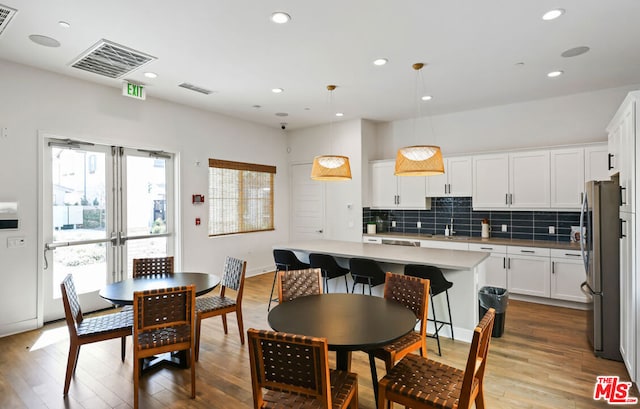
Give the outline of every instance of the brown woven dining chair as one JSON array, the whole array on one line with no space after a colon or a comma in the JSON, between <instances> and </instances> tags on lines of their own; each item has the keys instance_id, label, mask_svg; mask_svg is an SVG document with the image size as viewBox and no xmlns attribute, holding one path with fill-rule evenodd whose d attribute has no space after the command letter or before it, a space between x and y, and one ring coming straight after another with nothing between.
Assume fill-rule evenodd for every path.
<instances>
[{"instance_id":1,"label":"brown woven dining chair","mask_svg":"<svg viewBox=\"0 0 640 409\"><path fill-rule=\"evenodd\" d=\"M144 276L168 273L174 273L174 256L166 256L168 257L144 258L133 258L133 271L132 273L134 278Z\"/></svg>"},{"instance_id":2,"label":"brown woven dining chair","mask_svg":"<svg viewBox=\"0 0 640 409\"><path fill-rule=\"evenodd\" d=\"M411 352L419 350L422 357L427 358L426 334L429 288L430 284L429 280L388 272L386 274L384 292L384 298L395 301L403 305L409 309L416 315L416 319L420 322L420 328L418 332L412 331L399 339L378 349L368 352L385 362L386 371L389 372L395 363Z\"/></svg>"},{"instance_id":3,"label":"brown woven dining chair","mask_svg":"<svg viewBox=\"0 0 640 409\"><path fill-rule=\"evenodd\" d=\"M244 345L244 333L242 313L242 300L246 267L246 261L231 257L226 257L219 295L210 297L200 297L196 298L196 330L195 353L195 360L198 361L202 320L208 318L216 316L221 316L223 325L224 333L228 334L227 318L226 314L235 312L240 336L241 344ZM226 297L226 289L235 290L235 298Z\"/></svg>"},{"instance_id":4,"label":"brown woven dining chair","mask_svg":"<svg viewBox=\"0 0 640 409\"><path fill-rule=\"evenodd\" d=\"M191 398L195 398L196 394L195 373L195 338L194 334L195 306L195 285L134 292L134 302L133 306L134 316L133 334L134 344L134 409L138 409L139 381L141 374L141 360L159 354L177 351L188 351L188 363L191 374Z\"/></svg>"},{"instance_id":5,"label":"brown woven dining chair","mask_svg":"<svg viewBox=\"0 0 640 409\"><path fill-rule=\"evenodd\" d=\"M277 283L278 287L278 295L280 303L290 301L299 297L318 294L322 294L322 280L321 269L316 268L311 269L295 270L279 271Z\"/></svg>"},{"instance_id":6,"label":"brown woven dining chair","mask_svg":"<svg viewBox=\"0 0 640 409\"><path fill-rule=\"evenodd\" d=\"M475 328L465 370L461 370L442 363L411 354L407 355L394 366L382 379L379 384L378 408L386 408L387 402L395 402L416 409L430 408L467 409L471 408L474 403L477 409L485 409L483 383L490 340L495 317L495 310L491 307Z\"/></svg>"},{"instance_id":7,"label":"brown woven dining chair","mask_svg":"<svg viewBox=\"0 0 640 409\"><path fill-rule=\"evenodd\" d=\"M254 408L279 408L296 409L311 408L334 409L358 407L358 383L357 374L343 371L329 369L328 356L328 345L326 339L262 330L248 329L249 352Z\"/></svg>"},{"instance_id":8,"label":"brown woven dining chair","mask_svg":"<svg viewBox=\"0 0 640 409\"><path fill-rule=\"evenodd\" d=\"M131 311L114 313L87 318L83 317L72 276L68 274L60 284L66 322L69 332L69 350L63 395L68 395L71 379L75 372L81 345L110 339L121 338L121 358L124 363L126 347L126 336L132 335L133 317Z\"/></svg>"}]
</instances>

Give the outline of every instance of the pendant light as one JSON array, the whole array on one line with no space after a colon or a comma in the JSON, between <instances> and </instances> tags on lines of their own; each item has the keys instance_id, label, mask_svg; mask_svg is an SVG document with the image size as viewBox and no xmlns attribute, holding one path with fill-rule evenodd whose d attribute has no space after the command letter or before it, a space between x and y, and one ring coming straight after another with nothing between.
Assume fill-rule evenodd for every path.
<instances>
[{"instance_id":1,"label":"pendant light","mask_svg":"<svg viewBox=\"0 0 640 409\"><path fill-rule=\"evenodd\" d=\"M400 148L397 153L395 167L395 175L400 176L428 176L444 174L444 164L440 147L433 145L416 145ZM418 86L417 79L420 74L420 70L424 67L424 63L417 63L412 66L416 73L416 116L419 116ZM416 117L413 120L413 134L415 138L415 125Z\"/></svg>"},{"instance_id":2,"label":"pendant light","mask_svg":"<svg viewBox=\"0 0 640 409\"><path fill-rule=\"evenodd\" d=\"M335 181L348 180L352 179L348 156L334 155L322 155L314 157L311 173L311 179L322 181ZM327 89L330 93L331 120L329 134L331 148L333 148L333 137L332 133L333 113L333 92L336 88L336 85L328 85Z\"/></svg>"}]
</instances>

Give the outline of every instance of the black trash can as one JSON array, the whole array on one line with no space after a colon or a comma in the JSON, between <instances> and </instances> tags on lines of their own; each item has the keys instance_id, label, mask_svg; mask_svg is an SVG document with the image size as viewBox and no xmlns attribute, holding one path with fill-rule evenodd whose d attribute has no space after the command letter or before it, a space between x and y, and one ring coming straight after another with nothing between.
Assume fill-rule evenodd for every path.
<instances>
[{"instance_id":1,"label":"black trash can","mask_svg":"<svg viewBox=\"0 0 640 409\"><path fill-rule=\"evenodd\" d=\"M480 289L479 294L479 320L485 315L489 308L494 308L496 313L492 334L492 337L501 337L504 332L505 318L508 301L508 292L505 288L485 286Z\"/></svg>"}]
</instances>

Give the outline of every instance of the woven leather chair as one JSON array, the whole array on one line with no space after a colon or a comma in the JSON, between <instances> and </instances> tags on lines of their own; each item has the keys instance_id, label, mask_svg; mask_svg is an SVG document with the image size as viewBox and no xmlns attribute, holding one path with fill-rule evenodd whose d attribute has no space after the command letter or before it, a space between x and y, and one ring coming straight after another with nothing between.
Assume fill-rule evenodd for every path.
<instances>
[{"instance_id":1,"label":"woven leather chair","mask_svg":"<svg viewBox=\"0 0 640 409\"><path fill-rule=\"evenodd\" d=\"M326 339L261 330L249 329L248 336L254 408L281 408L294 409L311 408L334 409L351 407L358 408L358 385L357 374L344 371L330 370L328 362L328 347Z\"/></svg>"},{"instance_id":2,"label":"woven leather chair","mask_svg":"<svg viewBox=\"0 0 640 409\"><path fill-rule=\"evenodd\" d=\"M447 365L412 354L407 355L392 368L379 383L379 389L378 408L386 408L386 402L395 402L415 409L430 408L467 409L471 408L474 402L477 409L485 409L483 382L487 357L495 315L495 309L489 309L474 331L465 371Z\"/></svg>"},{"instance_id":3,"label":"woven leather chair","mask_svg":"<svg viewBox=\"0 0 640 409\"><path fill-rule=\"evenodd\" d=\"M133 276L134 278L142 276L153 275L167 273L174 273L174 256L167 256L169 257L147 258L139 258L133 259Z\"/></svg>"},{"instance_id":4,"label":"woven leather chair","mask_svg":"<svg viewBox=\"0 0 640 409\"><path fill-rule=\"evenodd\" d=\"M406 275L423 278L430 280L431 285L430 289L431 311L434 319L428 318L428 321L434 322L435 331L433 335L429 335L430 338L436 338L438 349L438 355L441 355L441 349L440 345L439 332L444 325L449 325L451 332L451 339L455 339L453 329L451 314L451 310L448 293L448 289L452 288L453 284L445 279L442 270L434 266L424 265L410 264L405 266L404 273ZM433 298L444 292L446 297L449 321L442 321L437 319L436 314L436 310L434 306Z\"/></svg>"},{"instance_id":5,"label":"woven leather chair","mask_svg":"<svg viewBox=\"0 0 640 409\"><path fill-rule=\"evenodd\" d=\"M312 267L310 265L299 260L293 251L278 249L274 249L273 253L276 269L274 273L274 277L268 307L268 311L270 310L271 304L274 300L273 296L278 274L279 271L298 270L308 269Z\"/></svg>"},{"instance_id":6,"label":"woven leather chair","mask_svg":"<svg viewBox=\"0 0 640 409\"><path fill-rule=\"evenodd\" d=\"M121 338L121 358L124 363L126 346L126 336L132 335L133 317L131 311L115 313L88 318L83 317L72 276L70 273L61 283L61 290L66 322L69 332L70 343L64 388L64 395L68 394L71 379L75 372L81 345L110 339Z\"/></svg>"},{"instance_id":7,"label":"woven leather chair","mask_svg":"<svg viewBox=\"0 0 640 409\"><path fill-rule=\"evenodd\" d=\"M322 278L320 269L306 269L302 270L278 271L278 296L281 303L289 301L299 297L318 294L322 294Z\"/></svg>"},{"instance_id":8,"label":"woven leather chair","mask_svg":"<svg viewBox=\"0 0 640 409\"><path fill-rule=\"evenodd\" d=\"M422 357L427 358L426 333L428 305L428 297L430 284L429 280L398 274L387 272L386 277L384 291L384 298L398 302L413 311L420 323L420 332L413 331L397 340L378 349L369 352L378 358L384 360L387 373L394 366L395 362L401 359L409 353L419 349Z\"/></svg>"},{"instance_id":9,"label":"woven leather chair","mask_svg":"<svg viewBox=\"0 0 640 409\"><path fill-rule=\"evenodd\" d=\"M385 282L385 273L377 262L371 259L359 258L350 258L350 269L353 280L352 293L355 291L356 284L362 284L362 293L364 294L365 285L369 285L369 294L372 294L371 288L382 284Z\"/></svg>"},{"instance_id":10,"label":"woven leather chair","mask_svg":"<svg viewBox=\"0 0 640 409\"><path fill-rule=\"evenodd\" d=\"M191 398L195 398L196 394L195 375L195 338L194 334L195 306L195 285L134 292L134 302L133 306L134 314L133 337L134 341L134 408L138 409L138 400L139 380L141 373L141 359L159 354L177 351L188 350L188 358L191 375Z\"/></svg>"},{"instance_id":11,"label":"woven leather chair","mask_svg":"<svg viewBox=\"0 0 640 409\"><path fill-rule=\"evenodd\" d=\"M195 360L198 361L201 329L201 323L203 319L209 318L215 316L221 316L223 325L224 333L228 334L227 319L226 314L235 312L242 346L244 343L244 332L242 314L242 300L246 267L247 263L245 261L231 257L226 257L219 295L210 297L200 297L196 298L196 330L195 353ZM231 298L226 296L227 287L236 292L235 298Z\"/></svg>"},{"instance_id":12,"label":"woven leather chair","mask_svg":"<svg viewBox=\"0 0 640 409\"><path fill-rule=\"evenodd\" d=\"M311 253L309 257L310 264L312 268L320 268L324 279L324 289L327 294L328 292L328 280L340 277L344 277L347 294L349 291L348 287L347 274L349 273L349 269L341 267L333 256L325 254Z\"/></svg>"}]
</instances>

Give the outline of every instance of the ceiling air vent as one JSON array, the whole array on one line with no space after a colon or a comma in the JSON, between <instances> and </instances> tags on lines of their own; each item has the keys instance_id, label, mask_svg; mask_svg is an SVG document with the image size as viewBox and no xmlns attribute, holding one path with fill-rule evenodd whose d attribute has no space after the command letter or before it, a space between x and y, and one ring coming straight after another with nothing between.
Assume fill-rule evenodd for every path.
<instances>
[{"instance_id":1,"label":"ceiling air vent","mask_svg":"<svg viewBox=\"0 0 640 409\"><path fill-rule=\"evenodd\" d=\"M72 67L111 78L119 78L141 67L156 58L151 56L120 45L114 43L107 40L102 39L88 50L71 63Z\"/></svg>"},{"instance_id":2,"label":"ceiling air vent","mask_svg":"<svg viewBox=\"0 0 640 409\"><path fill-rule=\"evenodd\" d=\"M214 92L213 91L188 83L182 83L177 86L207 95L211 94Z\"/></svg>"},{"instance_id":3,"label":"ceiling air vent","mask_svg":"<svg viewBox=\"0 0 640 409\"><path fill-rule=\"evenodd\" d=\"M11 8L0 4L0 34L3 34L2 33L13 17L17 11L17 10Z\"/></svg>"}]
</instances>

